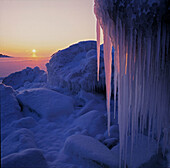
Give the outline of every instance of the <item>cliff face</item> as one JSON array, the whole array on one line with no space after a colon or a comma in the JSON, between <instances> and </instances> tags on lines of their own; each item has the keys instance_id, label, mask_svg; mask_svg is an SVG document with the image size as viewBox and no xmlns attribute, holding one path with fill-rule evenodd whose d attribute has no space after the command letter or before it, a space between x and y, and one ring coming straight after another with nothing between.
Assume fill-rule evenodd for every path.
<instances>
[{"instance_id":1,"label":"cliff face","mask_svg":"<svg viewBox=\"0 0 170 168\"><path fill-rule=\"evenodd\" d=\"M142 133L147 129L149 137L156 138L159 143L162 131L164 135L163 142L164 142L163 153L168 142L170 142L170 118L170 87L169 83L170 79L170 58L169 50L170 26L168 18L169 16L168 5L168 1L152 0L154 1L120 0L95 0L94 10L97 20L97 26L98 42L99 40L99 26L101 26L103 30L104 42L104 46L105 69L108 80L106 80L107 94L107 106L110 110L110 96L111 80L110 82L111 71L106 71L106 69L112 65L109 64L112 60L111 56L109 52L110 44L109 39L115 50L114 57L114 96L115 94L114 102L116 105L116 93L118 87L118 116L120 135L120 158L125 161L127 145L127 135L132 134L132 143L138 135L139 132ZM108 119L108 129L110 122Z\"/></svg>"}]
</instances>

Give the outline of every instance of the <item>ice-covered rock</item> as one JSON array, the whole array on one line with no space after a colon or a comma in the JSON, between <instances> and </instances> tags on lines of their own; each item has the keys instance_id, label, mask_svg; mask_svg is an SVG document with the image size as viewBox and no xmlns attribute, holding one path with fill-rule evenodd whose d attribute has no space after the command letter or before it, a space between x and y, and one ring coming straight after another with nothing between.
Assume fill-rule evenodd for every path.
<instances>
[{"instance_id":1,"label":"ice-covered rock","mask_svg":"<svg viewBox=\"0 0 170 168\"><path fill-rule=\"evenodd\" d=\"M28 67L27 68L21 71L10 74L9 76L4 78L2 82L3 83L7 85L11 86L15 89L18 89L22 87L29 88L45 85L45 84L47 81L47 75L45 71L44 70L40 70L39 67L36 67L32 69L33 68Z\"/></svg>"},{"instance_id":2,"label":"ice-covered rock","mask_svg":"<svg viewBox=\"0 0 170 168\"><path fill-rule=\"evenodd\" d=\"M89 112L77 118L73 123L75 125L83 129L86 129L87 130L89 135L94 136L98 135L96 134L104 133L107 127L106 126L106 117L102 113L95 110L91 111L89 111Z\"/></svg>"},{"instance_id":3,"label":"ice-covered rock","mask_svg":"<svg viewBox=\"0 0 170 168\"><path fill-rule=\"evenodd\" d=\"M82 41L69 47L54 54L53 54L51 59L47 65L48 77L48 83L53 86L58 86L69 89L70 91L77 92L81 89L88 91L96 90L101 91L105 90L104 89L105 82L104 73L104 67L103 52L101 49L101 54L100 75L100 82L97 82L97 78L96 73L97 69L96 64L96 42L94 41Z\"/></svg>"},{"instance_id":4,"label":"ice-covered rock","mask_svg":"<svg viewBox=\"0 0 170 168\"><path fill-rule=\"evenodd\" d=\"M33 149L27 149L23 151L18 153L14 153L2 158L1 163L1 167L4 168L48 168L48 166L46 161L43 155L41 150L32 148Z\"/></svg>"},{"instance_id":5,"label":"ice-covered rock","mask_svg":"<svg viewBox=\"0 0 170 168\"><path fill-rule=\"evenodd\" d=\"M69 137L68 137L66 141L65 140L64 150L63 148L64 153L75 159L76 157L77 159L81 158L85 160L94 162L101 166L106 167L114 168L118 167L118 160L115 159L111 151L105 146L101 143L95 139L91 137L82 135L74 135Z\"/></svg>"},{"instance_id":6,"label":"ice-covered rock","mask_svg":"<svg viewBox=\"0 0 170 168\"><path fill-rule=\"evenodd\" d=\"M144 164L151 161L152 159L152 162L151 164L153 168L155 163L156 164L157 159L153 159L153 158L157 156L157 142L154 140L148 139L148 137L140 134L138 138L134 143L133 142L132 144L131 138L133 137L128 137L127 146L127 152L125 156L126 156L126 163L128 167L133 168L138 168ZM120 145L118 143L118 145L112 148L111 150L114 156L115 159L116 157L119 161L119 149ZM132 145L133 144L133 149L132 147L131 149Z\"/></svg>"},{"instance_id":7,"label":"ice-covered rock","mask_svg":"<svg viewBox=\"0 0 170 168\"><path fill-rule=\"evenodd\" d=\"M58 92L43 88L38 88L34 89L31 89L23 91L20 92L17 96L17 98L22 105L23 106L29 107L34 113L38 114L39 117L45 118L50 121L55 121L60 118L58 117L66 116L72 113L74 109L73 103L74 103L72 98L59 93Z\"/></svg>"},{"instance_id":8,"label":"ice-covered rock","mask_svg":"<svg viewBox=\"0 0 170 168\"><path fill-rule=\"evenodd\" d=\"M22 128L22 129L15 131L8 135L1 143L1 156L3 157L9 155L9 154L19 152L25 149L31 148L35 148L36 146L34 139L34 137L33 133L29 130L25 128Z\"/></svg>"},{"instance_id":9,"label":"ice-covered rock","mask_svg":"<svg viewBox=\"0 0 170 168\"><path fill-rule=\"evenodd\" d=\"M1 120L1 127L5 126L5 125L10 123L11 121L19 119L19 118L23 116L22 115L20 112L20 107L18 102L16 98L16 93L13 89L12 87L4 85L5 84L0 84L0 104Z\"/></svg>"}]
</instances>

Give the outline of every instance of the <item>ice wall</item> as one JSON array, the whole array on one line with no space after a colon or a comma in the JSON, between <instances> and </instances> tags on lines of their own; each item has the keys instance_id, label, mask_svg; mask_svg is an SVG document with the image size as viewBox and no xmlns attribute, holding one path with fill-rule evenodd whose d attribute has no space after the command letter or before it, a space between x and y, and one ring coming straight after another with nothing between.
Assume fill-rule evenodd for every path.
<instances>
[{"instance_id":1,"label":"ice wall","mask_svg":"<svg viewBox=\"0 0 170 168\"><path fill-rule=\"evenodd\" d=\"M109 70L112 59L110 56L110 48L109 37L115 50L114 57L114 102L116 105L116 95L118 92L118 118L120 137L120 156L121 160L124 160L124 166L126 166L126 161L127 139L128 135L131 135L131 141L134 142L138 135L138 133L146 134L146 130L149 137L157 140L158 145L161 139L163 142L163 153L170 140L170 59L169 50L170 26L168 16L168 1L164 0L154 0L150 1L146 0L95 0L94 11L97 19L97 23L99 23L103 30L104 42L104 58L106 58L105 65L108 114L110 109L110 98L109 96L111 87L110 82L110 72ZM97 24L97 33L99 28ZM163 140L161 138L163 134ZM131 150L133 151L133 145Z\"/></svg>"}]
</instances>

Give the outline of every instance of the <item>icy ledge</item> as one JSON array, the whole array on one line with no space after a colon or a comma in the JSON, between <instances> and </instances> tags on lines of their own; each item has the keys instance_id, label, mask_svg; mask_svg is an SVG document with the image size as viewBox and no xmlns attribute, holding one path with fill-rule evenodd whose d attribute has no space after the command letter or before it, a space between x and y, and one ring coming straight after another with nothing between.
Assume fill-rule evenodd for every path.
<instances>
[{"instance_id":1,"label":"icy ledge","mask_svg":"<svg viewBox=\"0 0 170 168\"><path fill-rule=\"evenodd\" d=\"M170 68L169 63L170 59L169 55L169 30L170 30L168 18L168 1L162 1L158 0L152 1L139 1L135 0L131 1L121 0L95 0L94 10L97 18L97 36L98 44L100 39L99 26L101 26L103 30L104 42L104 58L106 77L107 103L108 115L108 131L109 133L110 117L110 101L111 79L111 68L110 70L112 59L111 54L111 44L115 48L114 61L114 102L116 106L116 99L117 87L118 89L118 120L120 132L120 158L125 161L125 166L126 164L127 135L131 134L132 145L139 131L143 134L147 128L149 138L156 139L158 144L160 143L162 131L164 135L162 140L163 142L163 153L170 140L170 87L169 83L170 79ZM131 151L133 151L133 144L131 147ZM99 51L99 45L97 45ZM97 63L99 66L99 61Z\"/></svg>"}]
</instances>

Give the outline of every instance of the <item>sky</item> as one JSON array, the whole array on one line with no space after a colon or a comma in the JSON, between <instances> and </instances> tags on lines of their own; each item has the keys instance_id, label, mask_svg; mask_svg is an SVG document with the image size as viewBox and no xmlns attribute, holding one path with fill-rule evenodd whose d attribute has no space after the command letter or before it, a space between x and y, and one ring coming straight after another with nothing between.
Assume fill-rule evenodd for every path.
<instances>
[{"instance_id":1,"label":"sky","mask_svg":"<svg viewBox=\"0 0 170 168\"><path fill-rule=\"evenodd\" d=\"M76 42L83 40L96 40L96 34L95 29L96 19L93 10L93 0L0 0L0 53L16 57L20 57L24 56L28 57L32 55L32 50L35 49L37 56L45 56L49 57L54 53L59 50L67 47Z\"/></svg>"}]
</instances>

